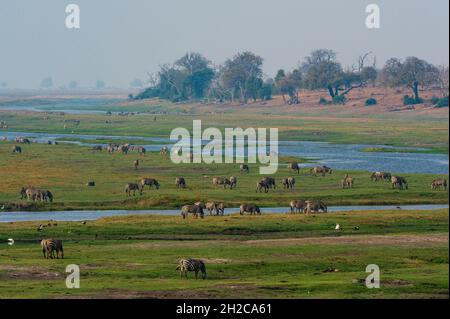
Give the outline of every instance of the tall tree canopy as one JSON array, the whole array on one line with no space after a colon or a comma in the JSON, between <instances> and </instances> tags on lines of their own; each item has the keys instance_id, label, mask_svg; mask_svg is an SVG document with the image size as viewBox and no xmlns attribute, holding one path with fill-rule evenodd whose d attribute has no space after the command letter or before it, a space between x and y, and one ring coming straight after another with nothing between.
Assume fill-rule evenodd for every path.
<instances>
[{"instance_id":1,"label":"tall tree canopy","mask_svg":"<svg viewBox=\"0 0 450 319\"><path fill-rule=\"evenodd\" d=\"M200 99L204 97L208 89L215 74L214 70L211 66L211 62L198 53L187 53L172 65L168 64L160 66L160 69L152 86L137 96L138 99L142 98L157 97L174 101L180 101L192 99Z\"/></svg>"},{"instance_id":2,"label":"tall tree canopy","mask_svg":"<svg viewBox=\"0 0 450 319\"><path fill-rule=\"evenodd\" d=\"M309 89L313 90L326 89L333 99L344 96L349 93L352 89L363 87L370 81L374 81L378 75L375 67L368 67L364 65L367 54L359 58L357 67L352 67L351 69L344 71L341 64L337 60L335 51L325 49L320 49L312 52L301 65L301 69L304 76L304 86Z\"/></svg>"},{"instance_id":3,"label":"tall tree canopy","mask_svg":"<svg viewBox=\"0 0 450 319\"><path fill-rule=\"evenodd\" d=\"M382 70L382 79L384 84L391 87L398 87L403 86L412 90L416 102L420 102L419 87L425 87L429 85L437 83L439 76L439 71L436 67L429 63L416 57L407 57L404 62L396 58L392 58L388 60Z\"/></svg>"},{"instance_id":4,"label":"tall tree canopy","mask_svg":"<svg viewBox=\"0 0 450 319\"><path fill-rule=\"evenodd\" d=\"M275 78L275 85L279 92L282 96L285 103L290 104L296 104L300 103L299 96L299 91L302 85L302 75L300 70L296 69L291 72L286 74L284 70L279 70ZM289 100L286 99L285 95L289 95Z\"/></svg>"},{"instance_id":5,"label":"tall tree canopy","mask_svg":"<svg viewBox=\"0 0 450 319\"><path fill-rule=\"evenodd\" d=\"M225 87L232 91L237 91L240 97L242 103L247 103L248 99L255 95L255 90L259 90L262 83L263 70L262 72L263 59L251 52L244 52L236 54L232 59L228 59L224 64L221 76L222 81ZM259 88L257 84L261 84Z\"/></svg>"}]
</instances>

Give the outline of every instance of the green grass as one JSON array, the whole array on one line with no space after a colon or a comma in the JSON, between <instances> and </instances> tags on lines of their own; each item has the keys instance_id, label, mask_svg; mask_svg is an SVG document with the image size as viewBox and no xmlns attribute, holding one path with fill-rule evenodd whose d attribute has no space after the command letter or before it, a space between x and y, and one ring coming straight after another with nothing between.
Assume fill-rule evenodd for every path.
<instances>
[{"instance_id":1,"label":"green grass","mask_svg":"<svg viewBox=\"0 0 450 319\"><path fill-rule=\"evenodd\" d=\"M156 116L156 122L153 115L124 116L100 114L64 114L54 113L45 115L35 112L0 111L0 120L7 121L10 131L19 131L45 133L57 133L98 134L155 137L169 137L172 130L177 127L192 128L192 121L196 119L202 120L204 127L216 127L222 130L226 128L239 126L246 127L279 128L279 140L291 140L322 141L349 144L364 144L421 147L436 150L440 153L448 153L448 117L407 114L392 112L377 114L353 114L352 109L334 113L324 110L303 112L301 107L288 110L282 107L251 106L245 107L222 107L214 105L189 104L179 105L158 102L148 104L142 103L123 104L114 104L115 111L166 112ZM79 126L69 124L65 130L63 119L77 119L81 121ZM100 101L98 107L90 105L88 109L100 110L102 106Z\"/></svg>"},{"instance_id":2,"label":"green grass","mask_svg":"<svg viewBox=\"0 0 450 319\"><path fill-rule=\"evenodd\" d=\"M410 149L388 148L377 148L374 147L370 148L364 148L359 151L363 152L376 153L380 152L387 153L407 153L426 154L448 154L448 149L444 148L425 149L413 150L415 149Z\"/></svg>"},{"instance_id":3,"label":"green grass","mask_svg":"<svg viewBox=\"0 0 450 319\"><path fill-rule=\"evenodd\" d=\"M448 298L448 210L418 212L408 211L339 213L313 216L297 215L227 216L183 221L180 217L136 216L103 219L82 224L77 222L61 222L56 226L45 228L42 233L36 231L38 222L0 224L0 241L5 242L7 238L15 238L15 246L0 245L0 298L61 298L68 297L183 298L203 297L208 298ZM203 258L207 264L208 280L180 279L175 269L177 260L184 257ZM44 260L38 243L44 236L64 239L66 259L62 260ZM381 270L381 289L368 289L362 284L352 282L366 278L365 267L370 264L377 264ZM65 267L69 264L78 264L81 270L81 289L65 289ZM341 223L342 232L334 231L335 223ZM330 273L326 269L338 269ZM352 230L359 225L360 231Z\"/></svg>"},{"instance_id":4,"label":"green grass","mask_svg":"<svg viewBox=\"0 0 450 319\"><path fill-rule=\"evenodd\" d=\"M16 209L43 210L97 209L121 209L176 208L186 204L207 200L223 201L229 207L237 207L244 202L256 202L262 207L287 206L292 199L322 199L330 205L411 204L448 204L448 191L432 191L429 184L438 176L425 174L402 174L409 181L409 190L392 190L390 183L384 182L371 182L370 173L361 171L338 171L324 177L309 175L309 169L302 169L299 175L288 170L286 163L300 159L290 158L280 158L280 168L275 176L278 188L268 194L255 192L255 185L261 178L257 164L250 165L250 174L239 173L239 164L206 165L202 164L173 164L168 156L163 157L156 153L150 152L143 156L133 152L128 155L93 152L90 148L73 145L45 145L39 144L23 145L23 154L11 154L12 144L3 142L0 146L0 202L9 207L17 203ZM19 200L20 187L32 185L38 188L52 190L56 200L51 204L35 204ZM142 177L154 177L161 183L161 190L146 189L143 197L127 198L124 189L126 183L138 181ZM238 189L232 190L212 186L213 176L236 176L238 180ZM355 188L342 190L340 182L346 172L355 178ZM296 188L292 191L284 190L280 181L287 176L296 176ZM187 182L187 189L176 190L174 181L177 176L184 176ZM140 159L141 163L139 170L134 170L133 163L134 159ZM96 187L90 188L85 185L92 178L96 183Z\"/></svg>"},{"instance_id":5,"label":"green grass","mask_svg":"<svg viewBox=\"0 0 450 319\"><path fill-rule=\"evenodd\" d=\"M132 142L135 145L159 145L162 143L160 142L153 141L138 139L133 139L119 138L115 139L105 138L99 138L85 139L73 137L65 137L61 138L57 138L56 141L67 142L78 142L86 144L112 144L110 143L119 144L124 144Z\"/></svg>"},{"instance_id":6,"label":"green grass","mask_svg":"<svg viewBox=\"0 0 450 319\"><path fill-rule=\"evenodd\" d=\"M84 224L77 222L60 222L38 233L37 228L42 222L0 223L0 268L0 298L61 298L92 297L152 298L363 298L448 298L448 227L449 211L379 211L324 214L311 216L286 214L270 215L270 209L265 209L262 216L230 216L183 220L178 216L135 216L106 218ZM97 153L77 145L23 145L23 154L11 154L12 143L0 142L0 206L16 210L123 209L174 208L201 200L224 201L228 207L237 207L243 202L254 202L263 207L287 206L291 199L322 199L330 205L396 204L448 204L448 191L431 191L430 182L438 176L425 174L399 174L406 177L410 187L408 191L392 190L389 183L370 181L370 173L361 171L337 171L325 177L310 176L305 168L298 176L286 169L284 163L300 159L283 157L276 177L279 188L268 194L255 193L255 182L261 178L257 165L251 165L251 174L239 174L238 165L174 165L169 158L150 152L146 156ZM67 109L168 113L155 116L109 116L105 114L73 115L49 114L0 110L0 120L8 123L8 130L42 133L64 133L156 137L168 137L172 129L178 127L191 128L193 119L202 119L204 127L278 127L280 140L302 140L344 143L421 147L440 153L448 153L448 116L395 112L361 115L343 107L330 112L328 108L310 109L261 106L213 106L189 104L181 105L142 102L123 105L114 103L73 102L36 100L35 106L50 109ZM204 258L208 271L208 280L180 280L175 267L181 257ZM19 200L18 190L26 185L52 190L56 201L51 204L34 204ZM160 190L146 190L144 196L131 199L125 198L124 187L126 183L137 181L141 177L156 177L162 185ZM64 240L66 258L62 260L43 260L39 240L52 237ZM381 270L381 289L368 289L360 282L368 275L365 270L368 264L378 264ZM66 289L65 284L65 266L76 263L81 268L81 289ZM231 191L213 187L210 182L213 176L238 177L238 189ZM293 192L281 189L281 178L296 175L297 184ZM347 172L355 178L355 189L341 190L340 181ZM174 183L175 176L184 176L189 184L186 190L176 190ZM69 123L64 130L64 119L80 119L79 127ZM133 167L133 161L138 158L143 162L137 172ZM84 186L91 178L97 182L95 189ZM92 144L111 142L106 140L91 139ZM5 243L11 237L17 242L11 247ZM334 230L337 222L343 227L340 233ZM78 141L76 137L64 140Z\"/></svg>"}]
</instances>

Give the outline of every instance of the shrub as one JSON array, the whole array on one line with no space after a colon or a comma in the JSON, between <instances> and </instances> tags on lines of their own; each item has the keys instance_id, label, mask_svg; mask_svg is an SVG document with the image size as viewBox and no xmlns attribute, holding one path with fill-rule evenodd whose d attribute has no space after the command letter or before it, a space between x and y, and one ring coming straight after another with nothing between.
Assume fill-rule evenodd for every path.
<instances>
[{"instance_id":1,"label":"shrub","mask_svg":"<svg viewBox=\"0 0 450 319\"><path fill-rule=\"evenodd\" d=\"M147 99L158 97L160 95L160 91L158 88L154 88L152 87L146 89L140 93L135 97L136 100Z\"/></svg>"},{"instance_id":2,"label":"shrub","mask_svg":"<svg viewBox=\"0 0 450 319\"><path fill-rule=\"evenodd\" d=\"M434 95L431 99L432 106L433 105L435 105L439 102L440 98L439 98L435 96Z\"/></svg>"},{"instance_id":3,"label":"shrub","mask_svg":"<svg viewBox=\"0 0 450 319\"><path fill-rule=\"evenodd\" d=\"M366 100L365 105L368 106L377 105L377 100L374 98L370 98Z\"/></svg>"},{"instance_id":4,"label":"shrub","mask_svg":"<svg viewBox=\"0 0 450 319\"><path fill-rule=\"evenodd\" d=\"M322 105L328 105L329 103L330 102L323 97L320 97L319 104Z\"/></svg>"},{"instance_id":5,"label":"shrub","mask_svg":"<svg viewBox=\"0 0 450 319\"><path fill-rule=\"evenodd\" d=\"M423 99L419 98L420 99L415 99L415 98L408 95L405 95L403 99L403 104L406 105L414 105L423 103Z\"/></svg>"},{"instance_id":6,"label":"shrub","mask_svg":"<svg viewBox=\"0 0 450 319\"><path fill-rule=\"evenodd\" d=\"M449 105L449 96L448 96L438 99L437 103L433 105L436 107L448 107Z\"/></svg>"},{"instance_id":7,"label":"shrub","mask_svg":"<svg viewBox=\"0 0 450 319\"><path fill-rule=\"evenodd\" d=\"M342 104L342 105L346 103L347 101L347 99L345 95L338 95L333 97L333 104Z\"/></svg>"}]
</instances>

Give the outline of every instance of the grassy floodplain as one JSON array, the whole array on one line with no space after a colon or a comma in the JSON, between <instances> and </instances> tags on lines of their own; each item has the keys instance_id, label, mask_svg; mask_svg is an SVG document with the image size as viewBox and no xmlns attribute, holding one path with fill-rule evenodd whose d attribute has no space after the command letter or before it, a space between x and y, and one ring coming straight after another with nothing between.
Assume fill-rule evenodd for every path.
<instances>
[{"instance_id":1,"label":"grassy floodplain","mask_svg":"<svg viewBox=\"0 0 450 319\"><path fill-rule=\"evenodd\" d=\"M409 181L409 190L393 190L388 182L371 182L370 173L362 171L336 171L324 177L310 175L308 168L302 169L299 175L287 169L287 163L294 160L303 161L295 158L280 158L280 168L275 176L277 180L277 189L267 194L255 192L256 182L261 179L257 164L251 166L250 174L240 173L238 164L205 165L201 164L173 164L168 156L164 157L158 153L150 152L144 156L133 153L126 155L116 153L111 155L106 152L93 152L90 148L73 145L45 145L39 144L23 145L23 154L12 154L11 149L13 144L9 142L0 142L0 177L2 181L0 185L0 202L14 210L14 203L17 210L115 209L176 208L199 201L223 201L229 207L237 207L244 202L256 202L263 207L288 206L291 199L322 199L329 205L400 204L415 204L422 203L439 204L448 203L448 191L432 191L429 184L438 176L425 174L402 174ZM54 193L55 201L51 204L30 203L19 198L20 187L32 185L40 189L49 189ZM142 197L127 198L124 189L126 183L138 181L142 177L156 178L161 184L161 190L146 189ZM212 186L213 176L236 176L238 180L238 189L230 190ZM281 184L282 179L289 176L297 176L297 183L294 191L284 190ZM355 178L355 187L351 189L341 189L340 181L347 172ZM176 189L174 181L177 176L184 176L187 182L187 189ZM138 170L134 169L133 163L134 159L140 159L141 164ZM96 182L96 187L87 187L86 183L91 179Z\"/></svg>"},{"instance_id":2,"label":"grassy floodplain","mask_svg":"<svg viewBox=\"0 0 450 319\"><path fill-rule=\"evenodd\" d=\"M287 106L283 104L281 97L276 97L271 101L262 103L258 102L246 105L201 103L174 104L159 100L139 101L117 101L106 104L100 99L97 107L90 99L83 104L82 100L75 104L58 101L57 107L41 106L47 112L19 111L6 110L20 102L7 100L0 104L0 120L7 122L9 131L19 131L43 133L116 135L121 136L169 137L171 130L177 127L183 127L190 130L194 119L202 120L203 127L215 127L222 129L229 127L278 127L280 140L307 141L317 141L346 144L359 144L386 145L402 147L422 147L441 153L448 153L448 108L438 109L426 104L417 106L413 109L403 107L400 100L407 91L399 92L377 88L355 90L349 96L349 102L345 105L319 105L318 101L326 92L301 92L301 105ZM103 113L85 114L63 114L65 109L70 110L88 111L101 109ZM363 106L365 101L370 96L377 98L379 105L370 107ZM122 116L117 114L107 115L107 111L118 112L132 112L136 115ZM439 92L423 92L424 99L430 99ZM80 126L63 122L71 119L80 119ZM39 100L35 102L39 106Z\"/></svg>"},{"instance_id":3,"label":"grassy floodplain","mask_svg":"<svg viewBox=\"0 0 450 319\"><path fill-rule=\"evenodd\" d=\"M358 212L311 216L299 215L280 215L207 217L203 220L182 220L177 216L136 216L102 219L84 224L77 222L60 222L55 226L45 228L42 233L36 231L37 222L0 224L0 241L4 243L8 237L17 240L14 246L0 245L0 298L191 298L195 297L214 298L448 298L448 210L434 211L410 211ZM176 269L177 259L188 256L204 259L207 265L208 280L180 279ZM65 260L44 260L38 242L43 236L61 238L65 243ZM367 289L364 285L365 269L368 264L377 264L381 270L381 289ZM81 271L81 289L65 289L65 267L69 264L78 264ZM343 227L339 233L333 229L337 222Z\"/></svg>"},{"instance_id":4,"label":"grassy floodplain","mask_svg":"<svg viewBox=\"0 0 450 319\"><path fill-rule=\"evenodd\" d=\"M135 216L106 218L87 222L26 222L0 223L0 267L0 298L268 298L448 298L448 227L449 209L430 211L369 211L306 215L274 214L267 208L260 217L232 215L183 220L178 216ZM305 163L304 159L281 157L281 166L276 176L278 188L268 194L255 193L255 182L261 178L256 165L252 165L250 174L239 174L238 165L173 165L169 158L150 152L145 156L99 153L78 145L23 145L23 154L11 154L12 142L0 142L0 208L15 210L123 209L174 208L201 200L224 201L228 207L236 207L243 202L256 202L260 207L286 207L291 199L323 199L328 205L415 204L448 204L448 191L431 191L430 182L440 176L425 174L401 174L409 181L409 191L392 190L389 183L370 181L370 173L361 171L336 171L324 177L312 177L304 167L299 175L288 171L284 164L293 160ZM204 127L278 127L281 140L298 140L377 145L367 151L385 151L382 145L426 148L429 153L448 153L448 109L434 109L425 104L412 109L403 107L399 102L406 92L394 93L379 88L353 91L346 106L321 106L317 103L323 92L302 92L300 106L283 106L278 96L273 101L246 105L172 104L157 100L104 103L97 108L93 101L69 103L66 110L100 110L105 113L63 114L64 102L34 101L34 105L46 112L1 109L17 102L0 103L0 120L6 122L10 132L81 134L156 137L167 138L174 127L192 128L192 119L202 119ZM208 280L180 280L176 268L177 260L183 257L201 258L207 263ZM53 204L30 203L19 199L19 189L26 184L51 190L56 197ZM124 192L125 183L137 181L141 177L153 177L161 182L161 190L146 190L142 197L127 199ZM66 258L62 260L44 260L39 244L40 239L52 237L64 240ZM81 290L70 290L65 287L65 266L76 263L81 268ZM381 289L367 289L364 284L368 264L377 264L381 271ZM238 189L230 191L212 187L212 176L238 177ZM340 181L347 172L355 178L355 189L341 190ZM297 183L293 192L282 189L280 179L296 175ZM174 183L175 176L185 176L188 186L186 190L176 190ZM364 101L370 96L378 99L378 106L364 107ZM140 112L129 116L107 115L107 112ZM93 138L86 142L107 143L114 140ZM133 161L139 158L142 166L135 171ZM97 184L94 189L85 185L91 178ZM12 247L5 244L10 237L16 241ZM40 223L51 226L37 232ZM426 100L436 93L423 93ZM63 140L78 142L75 136ZM74 119L81 120L79 125L72 124ZM123 138L114 142L131 142ZM336 224L340 224L341 230L335 231ZM29 105L29 100L19 105Z\"/></svg>"}]
</instances>

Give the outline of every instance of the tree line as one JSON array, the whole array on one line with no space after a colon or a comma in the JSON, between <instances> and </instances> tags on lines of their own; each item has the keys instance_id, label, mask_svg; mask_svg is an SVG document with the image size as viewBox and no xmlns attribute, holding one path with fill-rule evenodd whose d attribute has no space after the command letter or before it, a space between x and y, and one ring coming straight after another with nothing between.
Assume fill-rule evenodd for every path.
<instances>
[{"instance_id":1,"label":"tree line","mask_svg":"<svg viewBox=\"0 0 450 319\"><path fill-rule=\"evenodd\" d=\"M155 74L150 76L149 86L135 97L129 96L135 99L158 98L165 99L175 102L194 100L213 100L217 102L239 102L246 105L250 100L255 101L259 100L263 101L270 100L275 93L281 95L286 104L300 104L299 92L303 89L308 90L325 90L329 96L329 100L323 99L323 103L345 103L348 93L355 89L369 86L382 85L394 88L405 87L411 90L412 95L408 96L408 104L415 104L423 102L420 96L420 90L432 86L441 88L442 98L446 98L448 103L448 67L439 67L416 57L409 57L403 60L396 58L390 58L380 70L376 66L376 59L370 52L359 57L355 64L344 68L337 58L337 54L333 50L325 49L319 49L314 51L301 62L298 67L288 71L280 69L273 78L263 76L263 58L251 52L242 52L225 61L222 65L214 66L210 60L198 53L188 53L173 63L160 66L160 70Z\"/></svg>"}]
</instances>

